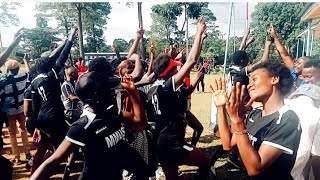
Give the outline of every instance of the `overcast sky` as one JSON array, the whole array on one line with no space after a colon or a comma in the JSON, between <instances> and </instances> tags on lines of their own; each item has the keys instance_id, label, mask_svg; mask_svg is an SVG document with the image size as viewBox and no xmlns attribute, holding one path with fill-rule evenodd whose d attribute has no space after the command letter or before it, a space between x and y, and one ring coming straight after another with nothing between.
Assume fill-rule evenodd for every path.
<instances>
[{"instance_id":1,"label":"overcast sky","mask_svg":"<svg viewBox=\"0 0 320 180\"><path fill-rule=\"evenodd\" d=\"M111 12L108 16L110 18L107 22L105 33L107 44L111 45L115 38L122 38L128 41L135 37L135 33L138 27L137 7L135 3L133 7L130 8L126 6L124 2L123 3L111 2L112 7ZM23 1L21 7L17 11L17 15L20 20L20 26L16 27L0 27L2 38L3 46L5 47L12 41L14 32L21 27L34 28L36 23L34 15L35 13L34 8L35 2L29 1L27 2ZM228 24L229 10L230 2L216 2L214 3L209 3L209 9L213 12L217 19L216 23L219 27L218 29L224 33L227 33L228 29ZM235 36L242 36L244 32L245 28L245 2L240 2L238 3L234 3L236 17L231 19L233 20L235 25ZM142 5L143 23L144 29L148 30L152 22L150 15L151 11L151 7L156 4L162 4L166 2L163 2L157 3L149 1L147 2L143 2ZM251 19L250 14L254 11L254 6L258 3L253 3L249 2L249 22ZM194 35L195 31L194 25L189 24L190 35ZM182 25L184 16L182 15L178 20L178 25L180 30ZM57 23L53 22L50 22L49 25L55 27ZM234 33L233 30L233 26L231 26L231 37Z\"/></svg>"}]
</instances>

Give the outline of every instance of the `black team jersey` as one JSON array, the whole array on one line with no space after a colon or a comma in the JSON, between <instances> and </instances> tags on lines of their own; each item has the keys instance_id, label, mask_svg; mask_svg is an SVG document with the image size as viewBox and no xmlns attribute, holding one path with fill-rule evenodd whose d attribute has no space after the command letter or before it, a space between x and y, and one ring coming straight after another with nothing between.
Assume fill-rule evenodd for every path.
<instances>
[{"instance_id":1,"label":"black team jersey","mask_svg":"<svg viewBox=\"0 0 320 180\"><path fill-rule=\"evenodd\" d=\"M298 116L285 105L278 111L272 114L262 117L262 109L255 109L251 111L246 120L246 125L248 133L249 139L257 152L262 144L266 144L284 151L261 175L251 178L254 179L266 179L270 180L281 179L293 179L290 173L294 165L299 144L300 140L301 130Z\"/></svg>"},{"instance_id":2,"label":"black team jersey","mask_svg":"<svg viewBox=\"0 0 320 180\"><path fill-rule=\"evenodd\" d=\"M103 179L122 180L122 174L124 167L128 170L126 166L138 166L136 167L147 169L146 165L138 152L131 148L129 144L126 141L126 136L127 132L122 123L122 116L117 114L117 109L112 104L108 109L105 114L97 115L88 111L85 107L79 120L72 124L67 134L66 139L72 143L80 146L84 154L87 163L89 179ZM134 173L134 170L130 171Z\"/></svg>"},{"instance_id":3,"label":"black team jersey","mask_svg":"<svg viewBox=\"0 0 320 180\"><path fill-rule=\"evenodd\" d=\"M149 90L148 95L148 117L152 122L153 118L156 123L156 130L158 134L157 148L159 152L163 154L170 153L178 153L181 149L186 143L184 137L185 135L186 121L182 114L185 112L180 100L177 92L177 88L174 83L174 77L170 77L167 81L161 80L156 81Z\"/></svg>"},{"instance_id":4,"label":"black team jersey","mask_svg":"<svg viewBox=\"0 0 320 180\"><path fill-rule=\"evenodd\" d=\"M62 51L58 59L57 60L53 59L51 60L56 61L55 67L52 70L45 74L40 74L33 80L31 84L32 102L32 117L37 119L36 126L41 129L47 133L54 132L58 130L59 131L62 126L66 124L64 118L64 108L63 104L61 100L61 91L60 84L61 80L59 79L58 74L64 66L70 52L72 46L72 42L68 41Z\"/></svg>"}]
</instances>

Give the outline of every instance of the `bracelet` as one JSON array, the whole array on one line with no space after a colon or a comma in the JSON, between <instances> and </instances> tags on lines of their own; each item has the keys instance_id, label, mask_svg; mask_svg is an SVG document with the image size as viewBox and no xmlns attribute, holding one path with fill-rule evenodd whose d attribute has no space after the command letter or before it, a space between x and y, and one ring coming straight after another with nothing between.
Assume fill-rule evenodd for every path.
<instances>
[{"instance_id":1,"label":"bracelet","mask_svg":"<svg viewBox=\"0 0 320 180\"><path fill-rule=\"evenodd\" d=\"M238 131L239 130L234 130L234 134L238 135L242 135L247 134L247 129L245 129Z\"/></svg>"}]
</instances>

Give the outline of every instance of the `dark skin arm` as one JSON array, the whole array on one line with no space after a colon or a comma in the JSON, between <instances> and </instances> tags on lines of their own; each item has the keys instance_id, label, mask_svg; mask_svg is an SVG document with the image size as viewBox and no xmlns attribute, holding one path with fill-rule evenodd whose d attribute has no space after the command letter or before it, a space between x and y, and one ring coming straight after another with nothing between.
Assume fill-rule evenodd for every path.
<instances>
[{"instance_id":1,"label":"dark skin arm","mask_svg":"<svg viewBox=\"0 0 320 180\"><path fill-rule=\"evenodd\" d=\"M30 178L30 180L35 180L50 179L50 177L55 170L59 165L62 162L67 158L67 156L73 152L78 149L78 145L74 144L69 141L65 139L63 141L53 155L51 155L48 159L44 161L32 175Z\"/></svg>"},{"instance_id":2,"label":"dark skin arm","mask_svg":"<svg viewBox=\"0 0 320 180\"><path fill-rule=\"evenodd\" d=\"M123 88L127 90L128 92L129 100L131 101L132 105L132 113L127 111L122 111L123 117L130 122L135 124L135 130L139 131L143 131L144 130L144 126L146 123L147 122L145 112L143 107L137 90L136 91L136 86L135 88L134 83L130 77L124 77L121 84Z\"/></svg>"},{"instance_id":3,"label":"dark skin arm","mask_svg":"<svg viewBox=\"0 0 320 180\"><path fill-rule=\"evenodd\" d=\"M19 29L16 33L15 33L13 42L0 54L0 68L3 65L14 49L20 42L23 35L22 34L22 30L24 30L24 28Z\"/></svg>"},{"instance_id":4,"label":"dark skin arm","mask_svg":"<svg viewBox=\"0 0 320 180\"><path fill-rule=\"evenodd\" d=\"M128 53L128 57L127 55L128 58L131 57L132 54L136 53L140 40L143 38L144 30L140 29L138 29L137 34L137 36L133 43L133 44L130 49Z\"/></svg>"},{"instance_id":5,"label":"dark skin arm","mask_svg":"<svg viewBox=\"0 0 320 180\"><path fill-rule=\"evenodd\" d=\"M49 56L49 58L56 59L58 58L67 42L67 39L66 39L53 51L52 52Z\"/></svg>"},{"instance_id":6,"label":"dark skin arm","mask_svg":"<svg viewBox=\"0 0 320 180\"><path fill-rule=\"evenodd\" d=\"M197 33L196 33L193 45L185 63L178 72L178 73L174 75L174 79L175 87L178 87L182 82L185 77L190 71L194 66L196 63L196 61L199 57L201 50L202 35L205 33L206 29L206 25L203 17L200 17L197 26Z\"/></svg>"},{"instance_id":7,"label":"dark skin arm","mask_svg":"<svg viewBox=\"0 0 320 180\"><path fill-rule=\"evenodd\" d=\"M149 76L151 74L152 70L152 65L154 61L155 54L155 50L156 50L153 42L151 42L150 47L150 59L148 67L147 75Z\"/></svg>"},{"instance_id":8,"label":"dark skin arm","mask_svg":"<svg viewBox=\"0 0 320 180\"><path fill-rule=\"evenodd\" d=\"M256 64L251 64L246 67L247 68L247 72L250 73L253 66L259 63L269 60L270 48L270 47L272 43L273 42L269 41L266 37L266 40L263 54L261 60L255 63Z\"/></svg>"},{"instance_id":9,"label":"dark skin arm","mask_svg":"<svg viewBox=\"0 0 320 180\"><path fill-rule=\"evenodd\" d=\"M204 75L202 72L203 67L199 67L199 68L197 72L195 81L193 81L191 85L190 86L189 88L188 86L188 95L192 94L198 84L199 84L200 80Z\"/></svg>"},{"instance_id":10,"label":"dark skin arm","mask_svg":"<svg viewBox=\"0 0 320 180\"><path fill-rule=\"evenodd\" d=\"M136 82L140 80L142 78L143 74L143 68L141 60L139 55L137 54L132 54L130 58L131 59L135 61L135 66L133 71L130 75L133 79L134 82Z\"/></svg>"},{"instance_id":11,"label":"dark skin arm","mask_svg":"<svg viewBox=\"0 0 320 180\"><path fill-rule=\"evenodd\" d=\"M283 61L285 66L289 69L292 69L294 66L294 61L290 55L289 54L287 50L282 43L278 35L273 26L272 24L270 28L268 31L271 37L274 38L274 42L276 46L277 50L279 53Z\"/></svg>"},{"instance_id":12,"label":"dark skin arm","mask_svg":"<svg viewBox=\"0 0 320 180\"><path fill-rule=\"evenodd\" d=\"M116 45L114 44L113 43L112 50L112 51L116 53L117 60L118 59L122 58L121 57Z\"/></svg>"},{"instance_id":13,"label":"dark skin arm","mask_svg":"<svg viewBox=\"0 0 320 180\"><path fill-rule=\"evenodd\" d=\"M245 30L245 33L243 37L240 45L239 50L245 50L246 46L246 42L248 37L250 33L250 28L249 28Z\"/></svg>"},{"instance_id":14,"label":"dark skin arm","mask_svg":"<svg viewBox=\"0 0 320 180\"><path fill-rule=\"evenodd\" d=\"M137 87L141 87L145 85L147 85L152 83L157 79L154 79L154 77L155 73L153 72L148 76L144 77L138 82L137 82L133 84Z\"/></svg>"}]
</instances>

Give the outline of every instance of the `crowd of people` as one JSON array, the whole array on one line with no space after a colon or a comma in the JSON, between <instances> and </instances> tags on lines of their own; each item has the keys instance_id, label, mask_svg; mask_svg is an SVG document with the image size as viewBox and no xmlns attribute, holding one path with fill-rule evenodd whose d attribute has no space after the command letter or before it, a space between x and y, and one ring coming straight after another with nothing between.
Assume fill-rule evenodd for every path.
<instances>
[{"instance_id":1,"label":"crowd of people","mask_svg":"<svg viewBox=\"0 0 320 180\"><path fill-rule=\"evenodd\" d=\"M75 160L81 158L85 162L79 179L155 179L160 165L166 179L175 180L179 177L178 166L182 164L199 167L193 178L203 180L209 177L215 163L222 154L228 153L228 160L237 168L244 166L250 179L294 179L298 180L311 178L320 179L320 61L311 57L304 56L296 60L292 59L273 26L268 29L263 56L260 61L252 64L245 50L254 40L253 36L247 40L251 29L246 30L239 49L233 53L228 79L220 78L214 80L211 87L214 104L217 110L218 129L222 144L215 149L212 158L196 147L204 128L202 124L191 111L191 95L199 84L204 88L204 76L209 66L207 61L198 63L203 42L206 37L206 24L204 18L200 17L196 26L196 32L191 50L186 57L185 51L172 48L155 57L155 45L151 42L148 62L143 61L136 52L144 31L140 28L126 58L121 57L115 45L113 49L117 56L111 63L104 57L93 58L87 65L81 57L77 62L66 65L72 45L77 40L78 28L72 28L68 37L54 50L34 60L32 65L27 62L26 55L23 59L27 72L19 72L20 63L16 60L8 58L23 36L23 29L17 32L12 43L0 56L0 67L4 64L7 72L0 75L0 86L1 130L3 125L8 127L13 157L9 162L1 155L0 162L0 178L12 179L12 165L24 163L19 153L25 153L27 167L31 168L31 179L49 179L59 164L66 161L63 179L68 179L73 169ZM272 43L276 46L282 60L269 60L269 54ZM27 132L31 135L36 148L36 153L31 155ZM191 142L185 140L186 126L190 126L193 130ZM23 148L18 148L17 137L17 120L19 124ZM190 73L196 64L201 64L196 68L195 79L191 82ZM0 139L1 149L4 142Z\"/></svg>"}]
</instances>

